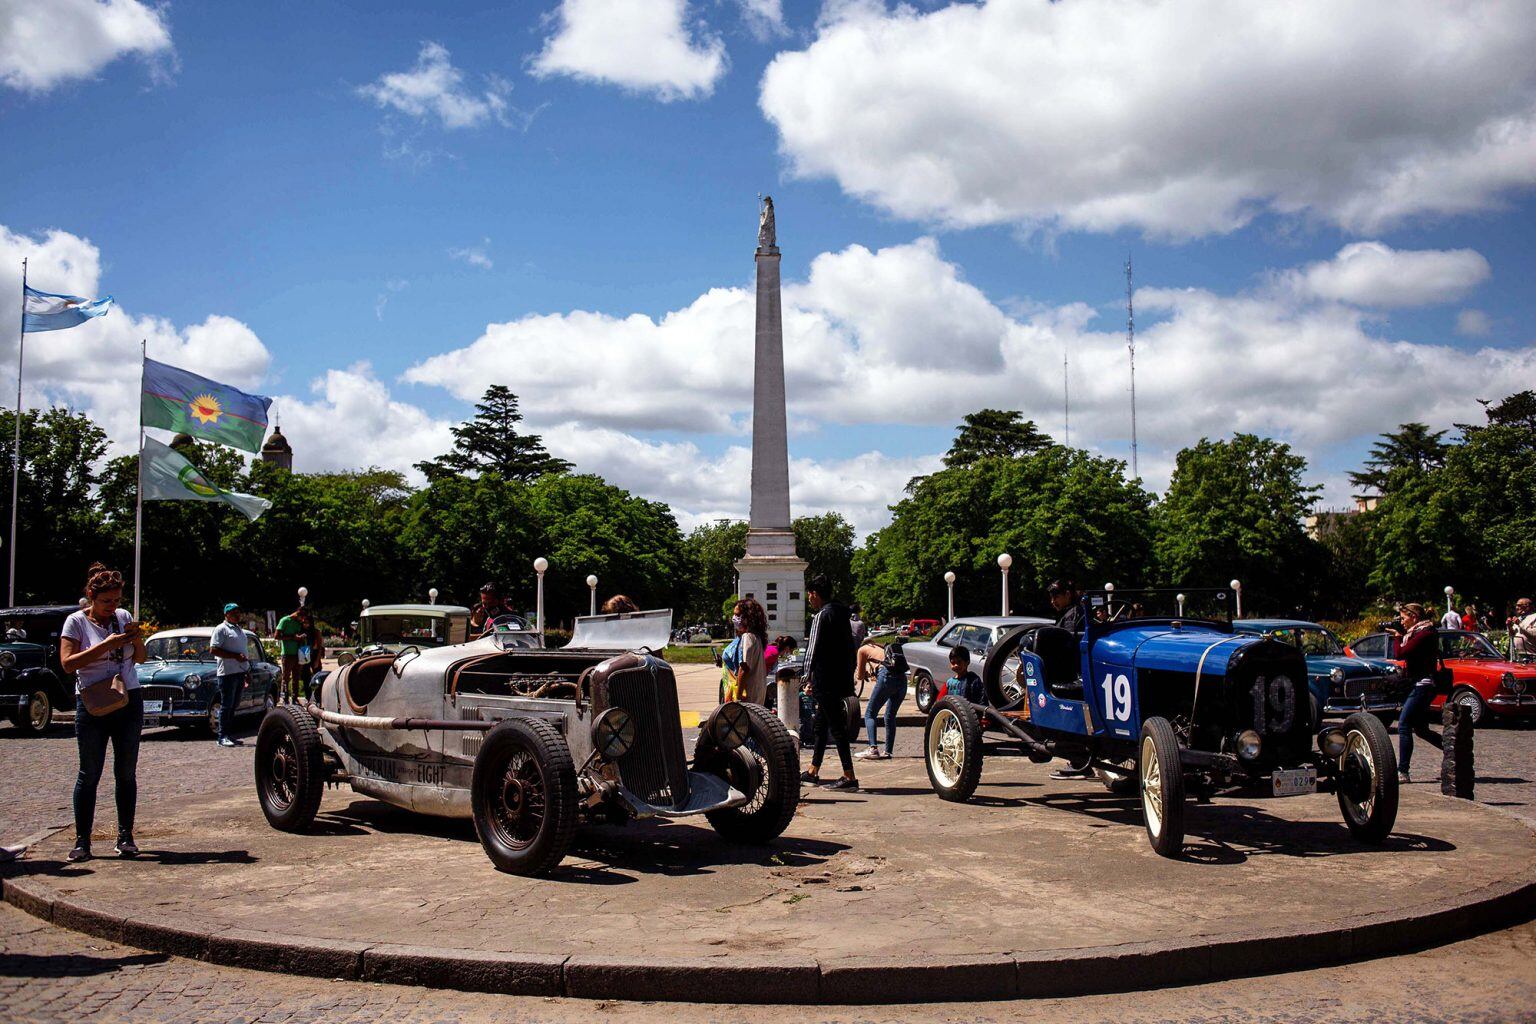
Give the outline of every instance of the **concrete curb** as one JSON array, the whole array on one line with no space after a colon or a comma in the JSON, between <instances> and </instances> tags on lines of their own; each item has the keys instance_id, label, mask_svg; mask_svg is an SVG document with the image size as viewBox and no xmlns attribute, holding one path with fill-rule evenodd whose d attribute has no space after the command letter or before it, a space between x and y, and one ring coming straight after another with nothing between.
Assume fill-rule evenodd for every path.
<instances>
[{"instance_id":1,"label":"concrete curb","mask_svg":"<svg viewBox=\"0 0 1536 1024\"><path fill-rule=\"evenodd\" d=\"M1265 930L1116 945L957 957L786 959L703 958L665 961L583 955L564 956L348 942L229 929L207 932L184 922L156 916L120 917L113 909L55 892L21 863L9 864L0 876L0 899L43 921L122 944L228 966L330 978L357 979L460 990L612 1000L779 1004L879 1004L1061 997L1140 990L1323 967L1416 951L1507 927L1536 916L1536 866L1459 897L1343 921L1320 922L1313 928Z\"/></svg>"}]
</instances>

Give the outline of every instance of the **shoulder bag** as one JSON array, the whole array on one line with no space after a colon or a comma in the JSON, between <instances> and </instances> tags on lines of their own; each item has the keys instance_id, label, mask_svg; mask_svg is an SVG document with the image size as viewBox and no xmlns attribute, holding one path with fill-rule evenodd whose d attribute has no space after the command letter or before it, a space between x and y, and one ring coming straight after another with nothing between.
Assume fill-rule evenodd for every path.
<instances>
[{"instance_id":1,"label":"shoulder bag","mask_svg":"<svg viewBox=\"0 0 1536 1024\"><path fill-rule=\"evenodd\" d=\"M94 717L106 716L126 706L128 702L125 684L120 674L114 674L112 677L82 686L80 690L80 697L88 713ZM114 615L113 627L121 628L120 612Z\"/></svg>"}]
</instances>

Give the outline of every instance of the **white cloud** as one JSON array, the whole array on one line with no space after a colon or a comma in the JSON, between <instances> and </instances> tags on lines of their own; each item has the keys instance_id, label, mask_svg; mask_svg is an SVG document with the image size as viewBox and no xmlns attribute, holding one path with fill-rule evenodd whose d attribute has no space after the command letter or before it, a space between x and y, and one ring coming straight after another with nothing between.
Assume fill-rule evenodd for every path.
<instances>
[{"instance_id":1,"label":"white cloud","mask_svg":"<svg viewBox=\"0 0 1536 1024\"><path fill-rule=\"evenodd\" d=\"M358 88L359 95L372 100L380 107L423 120L435 118L447 129L476 127L491 121L506 123L512 84L494 75L486 75L486 87L479 92L465 86L465 74L451 63L449 51L439 43L429 41L423 43L415 65L411 70L384 74L377 81Z\"/></svg>"},{"instance_id":2,"label":"white cloud","mask_svg":"<svg viewBox=\"0 0 1536 1024\"><path fill-rule=\"evenodd\" d=\"M1458 314L1456 322L1456 330L1458 334L1468 338L1485 337L1492 333L1493 325L1490 317L1483 311L1469 308L1461 310Z\"/></svg>"},{"instance_id":3,"label":"white cloud","mask_svg":"<svg viewBox=\"0 0 1536 1024\"><path fill-rule=\"evenodd\" d=\"M493 262L488 254L490 238L482 238L481 244L452 249L448 250L449 257L476 267L488 270L493 268Z\"/></svg>"},{"instance_id":4,"label":"white cloud","mask_svg":"<svg viewBox=\"0 0 1536 1024\"><path fill-rule=\"evenodd\" d=\"M700 25L689 25L687 0L562 0L557 16L558 31L546 39L543 50L530 61L530 72L539 77L566 75L585 81L617 85L636 92L648 93L663 101L708 97L728 66L723 42ZM755 0L752 6L765 11L772 0Z\"/></svg>"},{"instance_id":5,"label":"white cloud","mask_svg":"<svg viewBox=\"0 0 1536 1024\"><path fill-rule=\"evenodd\" d=\"M1175 237L1234 231L1262 211L1320 216L1355 231L1374 231L1406 217L1487 209L1512 190L1536 184L1536 20L1525 2L1445 4L1439 0L1295 0L1282 4L1231 3L1226 0L1067 0L993 0L925 12L904 3L888 10L879 0L848 0L825 7L816 39L804 50L779 53L763 75L760 102L797 174L833 177L845 191L903 217L957 225L1011 224L1105 232L1128 227Z\"/></svg>"},{"instance_id":6,"label":"white cloud","mask_svg":"<svg viewBox=\"0 0 1536 1024\"><path fill-rule=\"evenodd\" d=\"M766 40L787 34L787 29L782 8L782 0L738 0L748 29L759 40Z\"/></svg>"},{"instance_id":7,"label":"white cloud","mask_svg":"<svg viewBox=\"0 0 1536 1024\"><path fill-rule=\"evenodd\" d=\"M1492 275L1487 259L1473 249L1398 251L1380 242L1371 241L1346 244L1332 260L1313 263L1293 275L1291 279L1304 292L1321 299L1378 307L1406 307L1441 304L1461 299Z\"/></svg>"},{"instance_id":8,"label":"white cloud","mask_svg":"<svg viewBox=\"0 0 1536 1024\"><path fill-rule=\"evenodd\" d=\"M310 399L286 395L275 398L275 411L294 450L295 469L304 472L341 471L371 466L400 470L418 486L424 479L413 467L416 462L428 460L452 449L451 422L434 418L420 408L392 397L389 387L377 379L370 365L364 362L342 369L330 369L309 384Z\"/></svg>"},{"instance_id":9,"label":"white cloud","mask_svg":"<svg viewBox=\"0 0 1536 1024\"><path fill-rule=\"evenodd\" d=\"M0 0L0 82L19 90L45 91L67 80L90 77L121 56L132 54L148 59L171 56L172 40L164 9L134 0Z\"/></svg>"}]
</instances>

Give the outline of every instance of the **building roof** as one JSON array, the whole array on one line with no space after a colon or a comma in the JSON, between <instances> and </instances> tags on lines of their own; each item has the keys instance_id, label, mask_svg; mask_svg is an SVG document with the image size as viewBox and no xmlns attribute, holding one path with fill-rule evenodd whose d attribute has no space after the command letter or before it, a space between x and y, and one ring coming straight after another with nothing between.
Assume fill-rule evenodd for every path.
<instances>
[{"instance_id":1,"label":"building roof","mask_svg":"<svg viewBox=\"0 0 1536 1024\"><path fill-rule=\"evenodd\" d=\"M279 426L272 431L262 446L262 452L281 452L291 454L293 449L281 431Z\"/></svg>"}]
</instances>

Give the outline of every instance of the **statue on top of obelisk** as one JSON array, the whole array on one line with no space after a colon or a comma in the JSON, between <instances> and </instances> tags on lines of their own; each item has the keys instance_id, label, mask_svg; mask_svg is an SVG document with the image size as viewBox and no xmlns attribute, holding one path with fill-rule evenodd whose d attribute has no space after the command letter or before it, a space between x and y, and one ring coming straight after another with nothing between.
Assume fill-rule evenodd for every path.
<instances>
[{"instance_id":1,"label":"statue on top of obelisk","mask_svg":"<svg viewBox=\"0 0 1536 1024\"><path fill-rule=\"evenodd\" d=\"M764 605L771 632L804 636L805 619L804 576L807 563L798 557L791 521L780 283L780 253L776 243L775 209L771 197L761 196L756 265L756 308L754 354L754 386L750 518L744 558L736 563L740 595L753 597Z\"/></svg>"}]
</instances>

